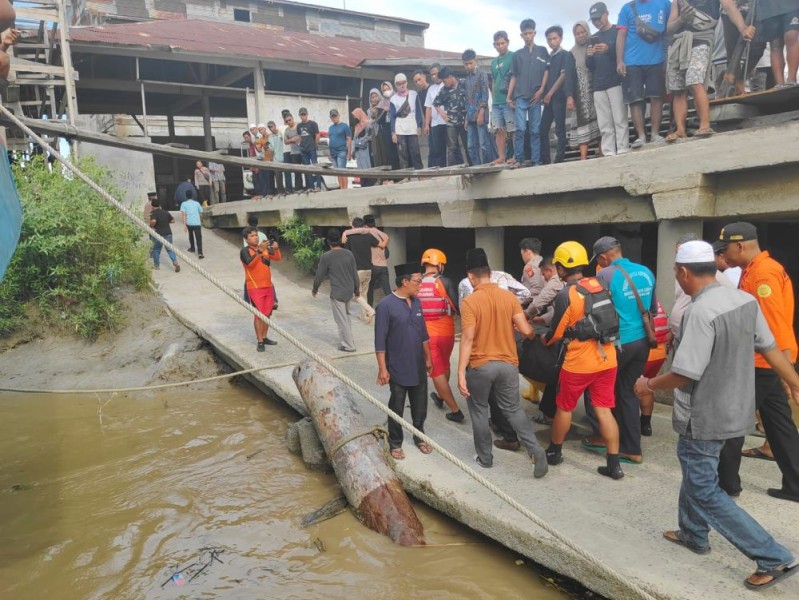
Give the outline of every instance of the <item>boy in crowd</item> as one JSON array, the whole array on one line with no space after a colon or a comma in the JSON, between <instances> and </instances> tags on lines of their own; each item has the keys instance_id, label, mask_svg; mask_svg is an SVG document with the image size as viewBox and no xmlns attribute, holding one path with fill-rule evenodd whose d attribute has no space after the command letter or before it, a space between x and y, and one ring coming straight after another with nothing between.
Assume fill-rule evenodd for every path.
<instances>
[{"instance_id":1,"label":"boy in crowd","mask_svg":"<svg viewBox=\"0 0 799 600\"><path fill-rule=\"evenodd\" d=\"M494 154L487 124L489 116L488 110L489 90L489 83L488 76L477 64L475 50L468 49L462 53L462 61L467 73L464 83L464 89L467 100L467 108L466 123L468 148L470 164L477 165L492 162L494 158Z\"/></svg>"},{"instance_id":2,"label":"boy in crowd","mask_svg":"<svg viewBox=\"0 0 799 600\"><path fill-rule=\"evenodd\" d=\"M506 162L506 153L507 135L515 133L515 117L513 109L508 105L508 92L512 73L513 53L509 51L509 38L507 32L499 31L494 34L494 46L498 53L497 57L493 59L491 64L493 104L490 118L492 126L495 132L498 157L494 164L502 164Z\"/></svg>"},{"instance_id":3,"label":"boy in crowd","mask_svg":"<svg viewBox=\"0 0 799 600\"><path fill-rule=\"evenodd\" d=\"M572 91L567 89L567 71L570 67L570 61L573 61L572 54L562 49L563 28L556 25L547 29L545 33L547 42L551 50L547 79L542 102L544 107L541 123L541 164L551 164L549 133L554 120L557 138L557 148L554 163L560 163L565 159L566 139L566 113L567 97L572 96Z\"/></svg>"}]
</instances>

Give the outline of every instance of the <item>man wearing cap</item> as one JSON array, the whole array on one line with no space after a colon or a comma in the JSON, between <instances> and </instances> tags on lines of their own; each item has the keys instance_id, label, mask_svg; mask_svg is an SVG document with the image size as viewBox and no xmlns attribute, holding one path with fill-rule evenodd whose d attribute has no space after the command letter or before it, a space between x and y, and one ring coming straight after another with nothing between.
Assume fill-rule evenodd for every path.
<instances>
[{"instance_id":1,"label":"man wearing cap","mask_svg":"<svg viewBox=\"0 0 799 600\"><path fill-rule=\"evenodd\" d=\"M309 118L307 109L303 107L299 109L299 114L301 121L296 127L296 132L300 139L300 152L303 165L314 165L318 164L317 155L317 148L320 138L320 131L317 123ZM310 175L306 174L306 189L316 192L321 191L321 177L318 175Z\"/></svg>"},{"instance_id":2,"label":"man wearing cap","mask_svg":"<svg viewBox=\"0 0 799 600\"><path fill-rule=\"evenodd\" d=\"M377 384L382 386L388 383L390 388L389 408L399 416L403 416L406 396L410 404L412 424L422 432L427 412L427 377L432 371L429 338L422 312L422 306L417 296L422 280L421 270L418 263L407 263L395 267L397 289L378 305L375 326L375 350L378 366ZM403 437L403 428L390 418L388 424L390 453L394 459L401 460L405 457L402 447ZM429 454L433 449L414 435L414 443L422 453Z\"/></svg>"},{"instance_id":3,"label":"man wearing cap","mask_svg":"<svg viewBox=\"0 0 799 600\"><path fill-rule=\"evenodd\" d=\"M330 118L332 122L328 129L329 150L331 161L334 167L341 169L347 169L347 162L352 158L352 132L348 124L341 122L338 110L334 108L330 110ZM344 176L338 176L339 189L343 190L348 188L348 177Z\"/></svg>"},{"instance_id":4,"label":"man wearing cap","mask_svg":"<svg viewBox=\"0 0 799 600\"><path fill-rule=\"evenodd\" d=\"M468 141L466 126L467 102L464 87L449 67L444 67L440 72L443 87L434 101L434 108L446 125L447 139L446 143L447 157L446 166L455 166L458 162L459 155L465 156L471 166L467 147Z\"/></svg>"},{"instance_id":5,"label":"man wearing cap","mask_svg":"<svg viewBox=\"0 0 799 600\"><path fill-rule=\"evenodd\" d=\"M601 269L596 276L609 290L620 321L619 337L621 345L617 350L618 367L615 386L616 403L615 416L618 423L620 439L620 461L628 463L638 464L642 463L640 404L633 391L636 380L642 375L649 353L650 348L644 323L643 311L649 312L652 317L657 314L657 300L655 294L655 277L648 268L624 258L619 241L611 236L605 236L595 242L593 259ZM586 446L594 449L603 445L595 435L588 439Z\"/></svg>"},{"instance_id":6,"label":"man wearing cap","mask_svg":"<svg viewBox=\"0 0 799 600\"><path fill-rule=\"evenodd\" d=\"M444 86L438 74L442 68L437 62L429 67L430 76L433 82L428 89L425 100L425 124L424 131L428 138L429 148L428 167L447 167L446 151L447 149L446 122L434 107L434 102Z\"/></svg>"},{"instance_id":7,"label":"man wearing cap","mask_svg":"<svg viewBox=\"0 0 799 600\"><path fill-rule=\"evenodd\" d=\"M794 398L799 402L799 377L777 346L760 308L751 295L718 285L713 249L706 241L688 241L680 247L675 258L675 278L693 301L684 314L683 324L670 372L653 378L640 377L634 386L639 397L646 392L674 389L673 426L679 436L677 451L683 474L678 506L678 529L664 532L664 538L697 554L710 552L708 535L711 526L739 550L757 562L757 570L743 582L748 589L764 589L799 571L795 558L720 488L717 474L722 450L727 440L742 439L753 424L756 377L751 367L752 356L755 352L774 369L774 378L784 377ZM732 236L726 229L723 235Z\"/></svg>"},{"instance_id":8,"label":"man wearing cap","mask_svg":"<svg viewBox=\"0 0 799 600\"><path fill-rule=\"evenodd\" d=\"M527 337L534 335L519 302L514 295L491 282L491 272L485 252L481 247L467 252L466 259L467 276L475 291L461 303L461 320L462 330L458 366L458 389L467 400L471 417L476 454L475 460L481 467L490 468L493 463L491 430L489 424L489 397L495 402L535 463L534 478L546 476L548 466L544 450L538 443L530 420L520 406L519 389L518 356L514 328Z\"/></svg>"},{"instance_id":9,"label":"man wearing cap","mask_svg":"<svg viewBox=\"0 0 799 600\"><path fill-rule=\"evenodd\" d=\"M390 99L390 116L392 140L396 145L401 169L423 169L419 144L419 138L423 125L423 117L421 112L418 108L417 95L416 91L408 89L407 77L402 73L398 73L395 77L396 92Z\"/></svg>"},{"instance_id":10,"label":"man wearing cap","mask_svg":"<svg viewBox=\"0 0 799 600\"><path fill-rule=\"evenodd\" d=\"M586 53L586 65L592 73L593 99L597 114L597 119L601 134L601 148L603 157L625 154L629 151L629 142L627 108L624 102L622 80L617 70L616 46L618 31L615 25L610 23L607 6L604 2L598 2L590 7L589 15L592 24L599 30L590 38Z\"/></svg>"},{"instance_id":11,"label":"man wearing cap","mask_svg":"<svg viewBox=\"0 0 799 600\"><path fill-rule=\"evenodd\" d=\"M723 227L718 241L726 244L723 254L728 265L743 267L739 288L755 298L776 341L777 348L791 364L795 364L797 357L797 345L793 325L795 303L792 283L784 268L759 246L756 229L751 223L737 222ZM773 497L799 502L799 433L792 419L791 411L779 374L763 356L755 355L754 392L755 402L773 455L783 475L782 488L770 488L766 492ZM740 492L741 486L738 473L744 440L742 435L728 441L719 466L719 475L724 489L731 493ZM768 447L743 451L744 456L759 458L767 455Z\"/></svg>"},{"instance_id":12,"label":"man wearing cap","mask_svg":"<svg viewBox=\"0 0 799 600\"><path fill-rule=\"evenodd\" d=\"M338 229L332 228L327 231L327 240L330 250L321 256L312 289L312 296L316 297L319 287L324 279L330 279L330 301L334 319L338 328L340 342L338 346L338 351L351 352L356 351L349 313L349 305L353 298L359 297L359 289L360 285L356 267L356 262L352 252L342 247L341 235Z\"/></svg>"}]
</instances>

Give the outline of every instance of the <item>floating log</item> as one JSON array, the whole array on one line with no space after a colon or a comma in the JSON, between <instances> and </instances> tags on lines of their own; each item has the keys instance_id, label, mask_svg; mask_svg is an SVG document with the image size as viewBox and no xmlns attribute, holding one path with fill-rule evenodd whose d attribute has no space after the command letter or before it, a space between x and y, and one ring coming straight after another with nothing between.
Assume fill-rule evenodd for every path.
<instances>
[{"instance_id":1,"label":"floating log","mask_svg":"<svg viewBox=\"0 0 799 600\"><path fill-rule=\"evenodd\" d=\"M343 491L358 518L371 529L388 536L396 543L406 546L424 545L423 527L399 480L391 468L376 438L369 434L356 437L336 450L341 442L359 434L369 432L371 428L353 400L348 389L315 361L307 359L294 368L293 377L328 454L335 450L330 460Z\"/></svg>"}]
</instances>

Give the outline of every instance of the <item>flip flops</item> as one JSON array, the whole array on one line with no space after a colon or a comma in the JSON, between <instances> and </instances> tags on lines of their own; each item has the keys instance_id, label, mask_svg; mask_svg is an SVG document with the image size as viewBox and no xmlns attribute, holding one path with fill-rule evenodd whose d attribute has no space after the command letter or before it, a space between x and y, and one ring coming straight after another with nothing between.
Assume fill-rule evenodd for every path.
<instances>
[{"instance_id":1,"label":"flip flops","mask_svg":"<svg viewBox=\"0 0 799 600\"><path fill-rule=\"evenodd\" d=\"M663 538L670 542L681 546L699 555L703 555L708 553L712 550L709 545L703 549L690 544L684 540L680 531L678 530L671 530L663 533Z\"/></svg>"},{"instance_id":2,"label":"flip flops","mask_svg":"<svg viewBox=\"0 0 799 600\"><path fill-rule=\"evenodd\" d=\"M712 130L714 129L708 127L708 128L699 129L694 133L694 137L709 137L716 134L715 130Z\"/></svg>"},{"instance_id":3,"label":"flip flops","mask_svg":"<svg viewBox=\"0 0 799 600\"><path fill-rule=\"evenodd\" d=\"M605 454L607 449L605 445L595 444L591 443L590 438L584 437L581 444L582 448L590 452L601 454Z\"/></svg>"},{"instance_id":4,"label":"flip flops","mask_svg":"<svg viewBox=\"0 0 799 600\"><path fill-rule=\"evenodd\" d=\"M425 442L419 442L415 444L419 451L423 453L424 454L429 454L433 451L432 447Z\"/></svg>"},{"instance_id":5,"label":"flip flops","mask_svg":"<svg viewBox=\"0 0 799 600\"><path fill-rule=\"evenodd\" d=\"M392 457L396 460L402 460L406 457L402 448L395 448L390 450L390 453Z\"/></svg>"},{"instance_id":6,"label":"flip flops","mask_svg":"<svg viewBox=\"0 0 799 600\"><path fill-rule=\"evenodd\" d=\"M776 462L775 458L767 455L758 448L752 448L748 449L741 450L742 457L765 460L767 461Z\"/></svg>"},{"instance_id":7,"label":"flip flops","mask_svg":"<svg viewBox=\"0 0 799 600\"><path fill-rule=\"evenodd\" d=\"M744 581L745 588L752 590L760 590L767 589L779 583L785 579L799 572L799 562L795 562L790 565L786 565L773 570L765 571L757 570L754 575L760 575L772 577L770 581L759 585L751 583L748 578Z\"/></svg>"}]
</instances>

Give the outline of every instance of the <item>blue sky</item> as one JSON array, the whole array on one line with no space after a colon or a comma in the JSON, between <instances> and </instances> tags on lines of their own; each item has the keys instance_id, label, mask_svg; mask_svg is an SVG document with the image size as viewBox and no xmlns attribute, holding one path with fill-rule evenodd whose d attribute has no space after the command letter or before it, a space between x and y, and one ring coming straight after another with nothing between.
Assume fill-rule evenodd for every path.
<instances>
[{"instance_id":1,"label":"blue sky","mask_svg":"<svg viewBox=\"0 0 799 600\"><path fill-rule=\"evenodd\" d=\"M536 44L545 45L544 32L548 26L557 24L563 26L565 33L564 47L570 48L573 44L570 27L578 20L588 20L588 12L593 0L557 0L535 6L533 2L517 0L500 0L492 2L485 0L402 0L346 0L346 9L368 13L386 15L427 22L430 26L426 33L425 47L459 52L469 47L484 55L494 55L492 34L498 30L506 30L509 34L512 49L518 48L522 44L519 34L519 22L525 18L533 18L537 25ZM606 0L612 22L616 22L617 15L625 0ZM342 8L345 0L314 0L313 4Z\"/></svg>"}]
</instances>

